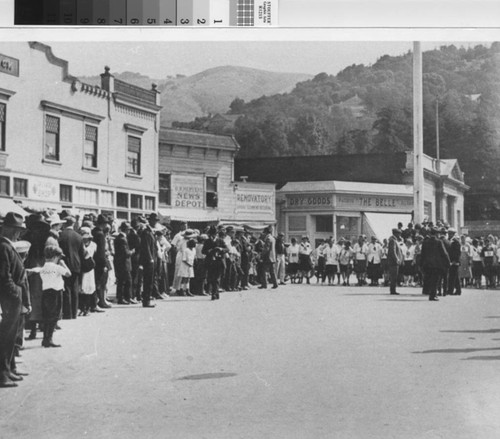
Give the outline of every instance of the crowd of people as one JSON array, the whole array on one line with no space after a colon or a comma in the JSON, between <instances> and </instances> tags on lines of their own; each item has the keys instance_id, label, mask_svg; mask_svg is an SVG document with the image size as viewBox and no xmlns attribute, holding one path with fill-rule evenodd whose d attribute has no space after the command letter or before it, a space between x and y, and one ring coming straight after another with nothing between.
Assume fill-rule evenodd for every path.
<instances>
[{"instance_id":1,"label":"crowd of people","mask_svg":"<svg viewBox=\"0 0 500 439\"><path fill-rule=\"evenodd\" d=\"M186 222L180 222L175 229L168 225L162 225L156 213L119 223L103 215L77 218L66 212L34 213L25 218L10 211L4 218L0 239L0 304L2 311L0 326L0 387L15 387L23 378L23 373L18 371L15 359L23 348L25 341L35 340L39 331L43 334L41 343L44 348L60 348L54 337L60 319L69 320L107 311L114 304L153 308L158 301L173 295L189 297L208 296L213 300L218 300L222 291L247 290L252 287L267 289L269 282L274 290L285 283L352 286L388 286L390 294L398 294L397 286L420 286L430 300L436 301L438 295L460 295L464 286L481 287L484 276L487 288L493 288L500 283L500 243L492 236L479 240L457 235L457 231L442 224L409 225L404 230L402 223L392 230L392 236L381 241L374 236L359 235L355 243L341 237L336 243L333 237L318 242L313 247L307 235L286 243L284 233L274 235L272 226L254 234L244 228L211 225L202 230L188 228ZM116 296L108 296L108 288L116 282Z\"/></svg>"}]
</instances>

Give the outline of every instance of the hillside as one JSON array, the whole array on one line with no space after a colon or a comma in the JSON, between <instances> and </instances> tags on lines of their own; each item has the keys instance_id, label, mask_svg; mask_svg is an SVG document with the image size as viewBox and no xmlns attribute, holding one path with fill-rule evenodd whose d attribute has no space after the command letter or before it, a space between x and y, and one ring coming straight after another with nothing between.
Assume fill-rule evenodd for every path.
<instances>
[{"instance_id":1,"label":"hillside","mask_svg":"<svg viewBox=\"0 0 500 439\"><path fill-rule=\"evenodd\" d=\"M228 112L230 103L236 98L250 100L266 95L285 93L291 91L297 82L309 79L311 75L302 74L269 72L251 68L231 66L222 66L206 70L191 76L179 75L162 79L152 79L138 73L125 72L113 74L118 78L145 88L150 88L152 83L156 83L161 93L161 103L163 107L161 117L163 125L169 125L174 121L190 121L197 117L201 117L210 114ZM100 77L81 77L82 81L96 84L100 83Z\"/></svg>"}]
</instances>

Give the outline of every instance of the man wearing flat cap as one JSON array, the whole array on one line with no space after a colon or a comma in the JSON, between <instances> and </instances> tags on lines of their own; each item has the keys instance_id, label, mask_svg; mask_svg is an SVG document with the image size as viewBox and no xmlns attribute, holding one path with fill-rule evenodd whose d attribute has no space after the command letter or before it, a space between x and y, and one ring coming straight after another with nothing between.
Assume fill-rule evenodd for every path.
<instances>
[{"instance_id":1,"label":"man wearing flat cap","mask_svg":"<svg viewBox=\"0 0 500 439\"><path fill-rule=\"evenodd\" d=\"M393 295L398 295L399 293L395 291L397 283L399 271L399 267L403 264L404 260L403 254L398 242L398 240L401 236L402 232L400 228L392 228L392 234L388 241L388 248L387 261L389 272L390 294Z\"/></svg>"},{"instance_id":2,"label":"man wearing flat cap","mask_svg":"<svg viewBox=\"0 0 500 439\"><path fill-rule=\"evenodd\" d=\"M444 270L448 270L450 265L450 260L443 243L438 237L439 230L433 226L430 231L430 236L426 237L422 244L421 257L420 262L422 271L424 276L423 289L423 294L429 294L429 301L438 301L437 297L437 291L439 279Z\"/></svg>"},{"instance_id":3,"label":"man wearing flat cap","mask_svg":"<svg viewBox=\"0 0 500 439\"><path fill-rule=\"evenodd\" d=\"M118 304L130 304L132 300L136 303L132 295L132 279L131 274L132 268L131 257L135 252L135 250L131 250L128 243L127 236L131 227L127 221L123 221L119 227L119 232L114 241L114 247L115 251L114 260L113 259L116 278L116 296Z\"/></svg>"},{"instance_id":4,"label":"man wearing flat cap","mask_svg":"<svg viewBox=\"0 0 500 439\"><path fill-rule=\"evenodd\" d=\"M15 247L14 243L19 239L21 232L25 229L23 216L13 212L8 212L4 219L0 236L0 303L2 310L2 319L0 323L0 387L17 387L17 381L21 381L23 377L14 373L15 365L15 360L14 356L16 337L22 310L22 301L23 289L27 288L27 279L22 259Z\"/></svg>"},{"instance_id":5,"label":"man wearing flat cap","mask_svg":"<svg viewBox=\"0 0 500 439\"><path fill-rule=\"evenodd\" d=\"M78 301L80 289L81 262L84 258L84 246L82 236L73 229L76 222L75 217L69 215L65 217L65 228L60 232L59 239L59 245L65 255L65 262L71 273L71 277L64 277L65 288L63 294L63 319L76 319L79 306Z\"/></svg>"},{"instance_id":6,"label":"man wearing flat cap","mask_svg":"<svg viewBox=\"0 0 500 439\"><path fill-rule=\"evenodd\" d=\"M157 214L153 212L149 215L147 224L141 234L140 263L143 268L143 283L142 306L146 308L155 307L155 304L150 301L155 288L155 263L157 255L155 232L155 227L159 220Z\"/></svg>"}]
</instances>

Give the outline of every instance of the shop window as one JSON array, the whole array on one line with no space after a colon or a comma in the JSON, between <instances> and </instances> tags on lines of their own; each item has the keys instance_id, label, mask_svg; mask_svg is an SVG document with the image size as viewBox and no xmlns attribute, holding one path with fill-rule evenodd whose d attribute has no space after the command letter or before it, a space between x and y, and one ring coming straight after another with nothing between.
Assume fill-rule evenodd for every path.
<instances>
[{"instance_id":1,"label":"shop window","mask_svg":"<svg viewBox=\"0 0 500 439\"><path fill-rule=\"evenodd\" d=\"M111 191L106 191L102 190L101 192L100 199L100 205L104 207L114 207L114 201L113 203L114 197L114 193Z\"/></svg>"},{"instance_id":2,"label":"shop window","mask_svg":"<svg viewBox=\"0 0 500 439\"><path fill-rule=\"evenodd\" d=\"M128 136L128 144L127 167L127 173L133 175L140 175L141 171L141 139L137 137L132 136Z\"/></svg>"},{"instance_id":3,"label":"shop window","mask_svg":"<svg viewBox=\"0 0 500 439\"><path fill-rule=\"evenodd\" d=\"M215 208L218 206L217 187L217 177L206 177L206 207Z\"/></svg>"},{"instance_id":4,"label":"shop window","mask_svg":"<svg viewBox=\"0 0 500 439\"><path fill-rule=\"evenodd\" d=\"M316 232L322 232L333 233L333 216L331 215L317 215L319 216L315 216L316 222Z\"/></svg>"},{"instance_id":5,"label":"shop window","mask_svg":"<svg viewBox=\"0 0 500 439\"><path fill-rule=\"evenodd\" d=\"M59 161L60 159L60 119L54 116L46 115L45 122L45 144L44 157L46 160Z\"/></svg>"},{"instance_id":6,"label":"shop window","mask_svg":"<svg viewBox=\"0 0 500 439\"><path fill-rule=\"evenodd\" d=\"M155 211L155 197L145 196L145 210L150 211Z\"/></svg>"},{"instance_id":7,"label":"shop window","mask_svg":"<svg viewBox=\"0 0 500 439\"><path fill-rule=\"evenodd\" d=\"M424 216L427 220L428 221L432 221L432 203L427 201L424 201Z\"/></svg>"},{"instance_id":8,"label":"shop window","mask_svg":"<svg viewBox=\"0 0 500 439\"><path fill-rule=\"evenodd\" d=\"M6 196L10 196L10 178L7 176L0 176L0 196L2 195Z\"/></svg>"},{"instance_id":9,"label":"shop window","mask_svg":"<svg viewBox=\"0 0 500 439\"><path fill-rule=\"evenodd\" d=\"M288 230L291 232L302 231L306 231L307 227L306 223L307 219L307 216L303 215L299 216L295 215L290 215L288 218Z\"/></svg>"},{"instance_id":10,"label":"shop window","mask_svg":"<svg viewBox=\"0 0 500 439\"><path fill-rule=\"evenodd\" d=\"M89 125L85 125L85 132L84 155L84 167L89 168L97 168L97 127Z\"/></svg>"},{"instance_id":11,"label":"shop window","mask_svg":"<svg viewBox=\"0 0 500 439\"><path fill-rule=\"evenodd\" d=\"M117 207L127 208L129 207L128 198L128 194L126 193L117 192Z\"/></svg>"},{"instance_id":12,"label":"shop window","mask_svg":"<svg viewBox=\"0 0 500 439\"><path fill-rule=\"evenodd\" d=\"M118 211L117 214L117 219L125 220L129 220L129 214L128 212L124 212Z\"/></svg>"},{"instance_id":13,"label":"shop window","mask_svg":"<svg viewBox=\"0 0 500 439\"><path fill-rule=\"evenodd\" d=\"M28 194L27 195L28 189L28 179L14 178L14 196L27 198Z\"/></svg>"},{"instance_id":14,"label":"shop window","mask_svg":"<svg viewBox=\"0 0 500 439\"><path fill-rule=\"evenodd\" d=\"M336 236L338 240L341 237L351 240L355 239L359 234L359 218L357 217L337 216Z\"/></svg>"},{"instance_id":15,"label":"shop window","mask_svg":"<svg viewBox=\"0 0 500 439\"><path fill-rule=\"evenodd\" d=\"M159 203L166 205L171 205L171 174L159 174Z\"/></svg>"},{"instance_id":16,"label":"shop window","mask_svg":"<svg viewBox=\"0 0 500 439\"><path fill-rule=\"evenodd\" d=\"M0 151L6 151L6 104L4 104L0 103Z\"/></svg>"},{"instance_id":17,"label":"shop window","mask_svg":"<svg viewBox=\"0 0 500 439\"><path fill-rule=\"evenodd\" d=\"M81 187L75 187L75 203L78 204L98 206L98 190L94 189L87 188Z\"/></svg>"},{"instance_id":18,"label":"shop window","mask_svg":"<svg viewBox=\"0 0 500 439\"><path fill-rule=\"evenodd\" d=\"M73 196L72 195L72 186L68 185L61 184L60 187L60 200L61 202L65 202L72 203Z\"/></svg>"},{"instance_id":19,"label":"shop window","mask_svg":"<svg viewBox=\"0 0 500 439\"><path fill-rule=\"evenodd\" d=\"M143 197L140 195L131 194L131 208L135 209L139 209L142 210L143 208Z\"/></svg>"}]
</instances>

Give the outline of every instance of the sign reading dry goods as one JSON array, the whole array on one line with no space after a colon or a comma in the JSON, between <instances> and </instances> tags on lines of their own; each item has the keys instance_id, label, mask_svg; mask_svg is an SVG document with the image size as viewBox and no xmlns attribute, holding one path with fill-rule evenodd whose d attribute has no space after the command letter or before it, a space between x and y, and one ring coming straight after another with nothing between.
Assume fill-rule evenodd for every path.
<instances>
[{"instance_id":1,"label":"sign reading dry goods","mask_svg":"<svg viewBox=\"0 0 500 439\"><path fill-rule=\"evenodd\" d=\"M337 195L337 207L346 208L352 208L357 210L380 211L384 211L389 210L410 212L413 208L413 197L382 196L349 195Z\"/></svg>"},{"instance_id":2,"label":"sign reading dry goods","mask_svg":"<svg viewBox=\"0 0 500 439\"><path fill-rule=\"evenodd\" d=\"M240 188L236 190L236 212L241 213L250 214L248 213L270 215L274 220L275 206L275 200L274 191L267 191L249 188Z\"/></svg>"},{"instance_id":3,"label":"sign reading dry goods","mask_svg":"<svg viewBox=\"0 0 500 439\"><path fill-rule=\"evenodd\" d=\"M203 176L189 175L172 175L172 207L200 209L204 208L204 195Z\"/></svg>"},{"instance_id":4,"label":"sign reading dry goods","mask_svg":"<svg viewBox=\"0 0 500 439\"><path fill-rule=\"evenodd\" d=\"M313 194L309 195L295 195L287 196L287 207L314 208L320 207L323 208L328 208L333 206L332 195L316 194L318 195Z\"/></svg>"},{"instance_id":5,"label":"sign reading dry goods","mask_svg":"<svg viewBox=\"0 0 500 439\"><path fill-rule=\"evenodd\" d=\"M19 60L5 55L0 54L0 72L3 73L9 74L15 76L19 76Z\"/></svg>"}]
</instances>

